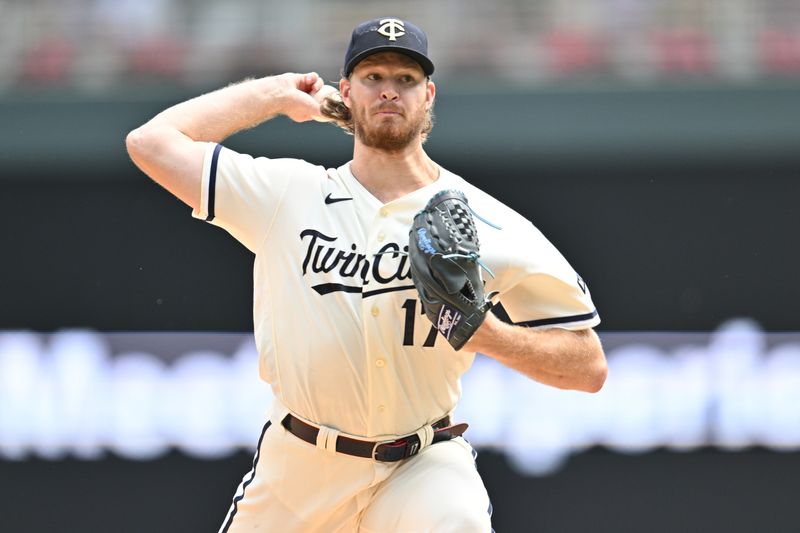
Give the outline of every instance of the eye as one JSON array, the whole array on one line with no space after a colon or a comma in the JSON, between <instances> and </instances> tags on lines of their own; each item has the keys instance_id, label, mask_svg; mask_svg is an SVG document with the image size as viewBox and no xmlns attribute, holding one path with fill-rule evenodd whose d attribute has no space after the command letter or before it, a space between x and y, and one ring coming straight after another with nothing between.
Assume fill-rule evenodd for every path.
<instances>
[{"instance_id":1,"label":"eye","mask_svg":"<svg viewBox=\"0 0 800 533\"><path fill-rule=\"evenodd\" d=\"M379 74L375 73L369 73L366 77L367 80L374 81L379 81L381 78Z\"/></svg>"}]
</instances>

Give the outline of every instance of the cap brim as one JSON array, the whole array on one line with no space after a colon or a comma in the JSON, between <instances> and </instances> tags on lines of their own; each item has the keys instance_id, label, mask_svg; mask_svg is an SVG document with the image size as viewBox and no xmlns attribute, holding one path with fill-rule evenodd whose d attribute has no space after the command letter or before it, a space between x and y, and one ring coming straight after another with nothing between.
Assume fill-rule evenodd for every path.
<instances>
[{"instance_id":1,"label":"cap brim","mask_svg":"<svg viewBox=\"0 0 800 533\"><path fill-rule=\"evenodd\" d=\"M426 75L431 76L435 70L432 61L418 51L400 46L394 45L383 45L365 50L353 57L347 65L344 74L346 77L352 72L357 64L369 56L382 52L396 52L407 56L419 63Z\"/></svg>"}]
</instances>

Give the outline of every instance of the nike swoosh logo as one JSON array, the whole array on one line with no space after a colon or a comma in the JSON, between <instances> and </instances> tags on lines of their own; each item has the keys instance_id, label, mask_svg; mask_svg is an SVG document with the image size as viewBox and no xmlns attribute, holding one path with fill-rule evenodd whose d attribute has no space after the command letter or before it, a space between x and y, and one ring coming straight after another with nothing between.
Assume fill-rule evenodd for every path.
<instances>
[{"instance_id":1,"label":"nike swoosh logo","mask_svg":"<svg viewBox=\"0 0 800 533\"><path fill-rule=\"evenodd\" d=\"M349 197L336 198L332 198L330 192L325 198L324 200L325 204L331 204L344 201L353 200L353 198Z\"/></svg>"}]
</instances>

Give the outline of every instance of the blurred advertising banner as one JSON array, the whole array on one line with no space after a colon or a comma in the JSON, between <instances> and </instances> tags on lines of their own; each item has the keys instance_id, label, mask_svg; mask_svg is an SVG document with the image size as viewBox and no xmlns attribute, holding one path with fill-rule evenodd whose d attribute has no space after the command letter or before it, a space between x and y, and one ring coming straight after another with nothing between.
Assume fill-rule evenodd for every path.
<instances>
[{"instance_id":1,"label":"blurred advertising banner","mask_svg":"<svg viewBox=\"0 0 800 533\"><path fill-rule=\"evenodd\" d=\"M623 453L641 453L661 447L688 451L704 445L733 450L760 445L776 450L800 450L800 333L766 333L750 320L733 320L710 333L601 333L609 362L609 379L601 392L595 395L554 389L537 384L481 355L463 378L464 394L455 418L471 423L466 436L475 447L502 450L521 472L540 476L555 472L573 453L598 445ZM0 332L0 459L23 460L29 457L99 459L109 452L131 460L151 460L174 448L194 457L212 459L227 456L242 448L253 448L272 399L271 391L258 377L258 357L251 334L207 333L102 333L80 329L47 334L19 331Z\"/></svg>"}]
</instances>

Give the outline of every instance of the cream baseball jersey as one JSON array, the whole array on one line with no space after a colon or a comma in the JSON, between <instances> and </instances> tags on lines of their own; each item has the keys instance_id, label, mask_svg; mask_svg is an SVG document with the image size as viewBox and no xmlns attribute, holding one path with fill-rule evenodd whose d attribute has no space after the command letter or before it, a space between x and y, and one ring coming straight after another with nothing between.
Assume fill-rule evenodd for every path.
<instances>
[{"instance_id":1,"label":"cream baseball jersey","mask_svg":"<svg viewBox=\"0 0 800 533\"><path fill-rule=\"evenodd\" d=\"M254 331L260 358L260 376L271 385L276 398L295 415L351 435L376 439L409 434L453 411L460 396L460 376L471 366L475 353L454 350L424 316L411 278L405 250L413 217L437 191L448 189L463 190L473 210L502 228L498 230L477 220L482 259L496 276L485 276L486 292L499 291L499 301L513 322L532 327L588 328L600 323L587 286L561 254L529 221L500 202L441 167L438 181L385 204L370 194L351 173L349 163L331 170L296 159L253 158L212 143L208 147L203 166L201 207L192 214L226 230L254 253Z\"/></svg>"}]
</instances>

